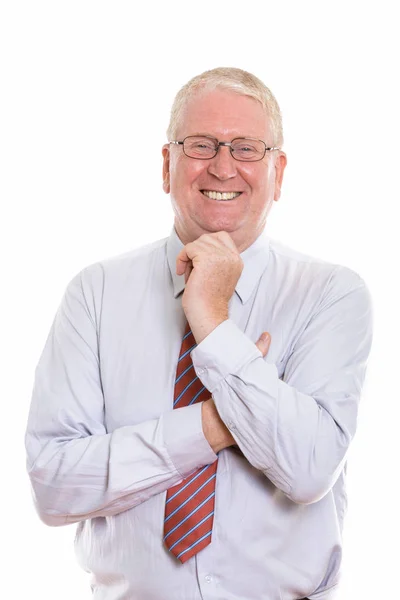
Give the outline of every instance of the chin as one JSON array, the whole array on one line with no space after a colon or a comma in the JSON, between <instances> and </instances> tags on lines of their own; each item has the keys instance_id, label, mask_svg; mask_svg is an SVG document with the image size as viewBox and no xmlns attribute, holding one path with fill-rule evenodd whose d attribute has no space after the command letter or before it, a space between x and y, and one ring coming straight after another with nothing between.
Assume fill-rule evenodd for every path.
<instances>
[{"instance_id":1,"label":"chin","mask_svg":"<svg viewBox=\"0 0 400 600\"><path fill-rule=\"evenodd\" d=\"M204 226L213 231L221 231L223 230L229 232L234 232L239 229L241 224L236 220L229 219L225 218L219 218L208 221L210 222L205 221Z\"/></svg>"}]
</instances>

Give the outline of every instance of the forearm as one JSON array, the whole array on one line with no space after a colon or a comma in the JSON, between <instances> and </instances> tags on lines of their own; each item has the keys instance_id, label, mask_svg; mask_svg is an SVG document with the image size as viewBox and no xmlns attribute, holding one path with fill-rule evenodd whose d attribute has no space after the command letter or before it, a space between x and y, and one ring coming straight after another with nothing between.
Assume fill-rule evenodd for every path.
<instances>
[{"instance_id":1,"label":"forearm","mask_svg":"<svg viewBox=\"0 0 400 600\"><path fill-rule=\"evenodd\" d=\"M35 379L25 439L27 458L27 468L32 485L37 511L44 522L55 526L79 521L98 516L109 516L127 510L178 483L199 467L215 461L217 457L204 435L202 424L202 407L198 404L168 411L157 418L107 431L104 416L104 399L101 379L96 318L89 310L89 286L85 279L90 273L81 272L70 282L59 307L35 372Z\"/></svg>"},{"instance_id":2,"label":"forearm","mask_svg":"<svg viewBox=\"0 0 400 600\"><path fill-rule=\"evenodd\" d=\"M260 470L293 501L301 503L315 502L324 496L334 484L343 467L349 446L356 430L357 412L371 341L371 311L368 293L362 283L357 280L352 290L334 290L298 341L287 362L283 381L279 376L276 366L264 361L261 353L240 329L230 320L221 323L192 351L192 359L197 374L212 395L218 412L245 457L254 467Z\"/></svg>"},{"instance_id":3,"label":"forearm","mask_svg":"<svg viewBox=\"0 0 400 600\"><path fill-rule=\"evenodd\" d=\"M252 393L246 393L239 379L233 378L223 382L212 394L221 417L229 426L231 434L244 456L254 467L262 472L282 491L294 502L304 504L316 502L324 496L334 484L343 466L352 437L354 432L341 427L329 412L320 406L313 397L302 393L285 383L280 381L274 365L264 365L261 358L255 360L249 367L245 376ZM264 389L259 388L260 375L265 385Z\"/></svg>"},{"instance_id":4,"label":"forearm","mask_svg":"<svg viewBox=\"0 0 400 600\"><path fill-rule=\"evenodd\" d=\"M40 517L46 524L54 526L63 525L99 516L110 516L125 511L166 490L181 481L197 468L217 459L203 433L202 424L202 406L195 405L170 411L159 418L150 420L137 425L118 428L112 434L94 435L67 440L64 435L53 435L50 440L45 440L31 421L28 427L27 437L28 469L33 489L36 507Z\"/></svg>"}]
</instances>

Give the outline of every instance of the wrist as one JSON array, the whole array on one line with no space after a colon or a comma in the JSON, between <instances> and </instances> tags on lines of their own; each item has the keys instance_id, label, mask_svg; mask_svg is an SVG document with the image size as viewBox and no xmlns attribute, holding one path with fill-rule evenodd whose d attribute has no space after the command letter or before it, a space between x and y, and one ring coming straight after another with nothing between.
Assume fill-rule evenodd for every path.
<instances>
[{"instance_id":1,"label":"wrist","mask_svg":"<svg viewBox=\"0 0 400 600\"><path fill-rule=\"evenodd\" d=\"M196 316L192 316L189 314L185 314L189 323L192 332L197 344L200 344L216 327L229 318L229 314L228 310L222 310L218 312L211 312L199 314L197 312Z\"/></svg>"},{"instance_id":2,"label":"wrist","mask_svg":"<svg viewBox=\"0 0 400 600\"><path fill-rule=\"evenodd\" d=\"M210 399L202 403L202 420L203 432L205 437L215 453L217 454L219 451L236 443L230 432L220 417L220 416L211 397Z\"/></svg>"}]
</instances>

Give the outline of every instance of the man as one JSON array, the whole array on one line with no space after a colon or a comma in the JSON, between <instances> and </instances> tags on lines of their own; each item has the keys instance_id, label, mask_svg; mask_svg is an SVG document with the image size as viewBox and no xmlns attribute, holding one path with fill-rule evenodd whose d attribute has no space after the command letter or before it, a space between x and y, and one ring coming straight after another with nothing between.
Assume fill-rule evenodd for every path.
<instances>
[{"instance_id":1,"label":"man","mask_svg":"<svg viewBox=\"0 0 400 600\"><path fill-rule=\"evenodd\" d=\"M91 574L95 599L226 600L331 600L338 588L341 558L341 534L346 505L345 480L347 451L355 433L358 407L371 341L371 300L364 282L353 270L300 254L267 237L264 230L271 205L279 199L286 161L279 108L273 95L257 77L238 69L213 69L191 80L177 95L171 114L169 141L163 148L163 187L171 197L175 218L170 236L129 253L87 267L69 283L37 368L26 439L29 473L39 516L50 526L78 523L75 549L81 566ZM259 336L268 332L266 343Z\"/></svg>"}]
</instances>

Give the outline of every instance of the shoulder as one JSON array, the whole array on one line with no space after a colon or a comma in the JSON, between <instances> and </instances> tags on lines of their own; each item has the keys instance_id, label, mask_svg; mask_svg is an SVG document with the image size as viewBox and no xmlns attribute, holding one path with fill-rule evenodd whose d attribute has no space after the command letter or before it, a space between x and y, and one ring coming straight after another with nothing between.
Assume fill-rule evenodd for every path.
<instances>
[{"instance_id":1,"label":"shoulder","mask_svg":"<svg viewBox=\"0 0 400 600\"><path fill-rule=\"evenodd\" d=\"M304 290L306 288L318 293L320 304L326 304L353 292L357 292L365 297L370 303L370 294L367 284L360 274L353 269L345 265L332 262L296 250L275 239L270 239L270 260L278 276L290 279L294 286Z\"/></svg>"},{"instance_id":2,"label":"shoulder","mask_svg":"<svg viewBox=\"0 0 400 600\"><path fill-rule=\"evenodd\" d=\"M104 287L106 281L123 281L130 277L139 270L147 270L150 263L155 260L163 260L165 256L165 248L168 238L166 237L141 246L121 254L105 258L88 265L75 274L69 283L66 289L79 287L84 295L98 296L102 294Z\"/></svg>"}]
</instances>

